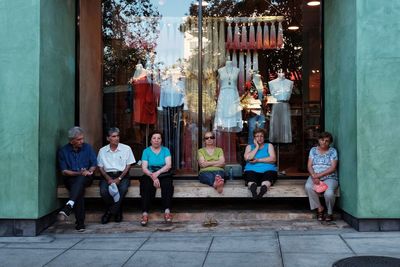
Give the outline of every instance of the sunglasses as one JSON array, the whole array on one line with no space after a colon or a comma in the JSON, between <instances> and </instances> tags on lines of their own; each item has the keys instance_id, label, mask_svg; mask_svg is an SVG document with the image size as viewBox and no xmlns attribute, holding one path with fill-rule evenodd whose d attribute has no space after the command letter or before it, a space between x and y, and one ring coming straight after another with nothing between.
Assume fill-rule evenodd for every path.
<instances>
[{"instance_id":1,"label":"sunglasses","mask_svg":"<svg viewBox=\"0 0 400 267\"><path fill-rule=\"evenodd\" d=\"M204 140L215 139L215 136L207 136L209 137L204 137Z\"/></svg>"}]
</instances>

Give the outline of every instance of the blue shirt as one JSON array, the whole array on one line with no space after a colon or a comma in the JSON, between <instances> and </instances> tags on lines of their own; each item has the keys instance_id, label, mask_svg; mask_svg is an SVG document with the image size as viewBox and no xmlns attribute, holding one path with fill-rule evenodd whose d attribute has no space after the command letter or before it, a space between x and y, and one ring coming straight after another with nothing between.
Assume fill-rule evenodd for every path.
<instances>
[{"instance_id":1,"label":"blue shirt","mask_svg":"<svg viewBox=\"0 0 400 267\"><path fill-rule=\"evenodd\" d=\"M148 163L148 169L152 171L164 167L166 164L165 158L171 156L171 154L168 148L161 145L161 149L159 153L157 154L152 151L150 147L147 147L143 152L142 157L142 161L147 161Z\"/></svg>"},{"instance_id":2,"label":"blue shirt","mask_svg":"<svg viewBox=\"0 0 400 267\"><path fill-rule=\"evenodd\" d=\"M73 146L70 144L65 145L59 150L58 155L59 166L61 171L67 170L79 172L83 169L89 170L89 168L97 166L97 160L96 155L92 147L88 143L84 143L81 148L77 151L73 150Z\"/></svg>"},{"instance_id":3,"label":"blue shirt","mask_svg":"<svg viewBox=\"0 0 400 267\"><path fill-rule=\"evenodd\" d=\"M319 173L323 172L332 166L332 161L337 161L338 159L338 155L336 149L331 147L329 149L326 153L322 154L320 154L317 148L318 147L314 147L310 150L309 157L312 161L312 167L315 173ZM320 178L320 180L333 179L338 179L337 173L335 170L335 172Z\"/></svg>"},{"instance_id":4,"label":"blue shirt","mask_svg":"<svg viewBox=\"0 0 400 267\"><path fill-rule=\"evenodd\" d=\"M245 166L244 172L245 171L253 171L259 173L263 173L269 171L277 171L276 165L272 163L261 162L253 163L247 162ZM268 150L269 143L265 143L263 148L258 150L255 155L255 159L265 158L270 156ZM251 150L252 150L256 147L253 143L251 146Z\"/></svg>"}]
</instances>

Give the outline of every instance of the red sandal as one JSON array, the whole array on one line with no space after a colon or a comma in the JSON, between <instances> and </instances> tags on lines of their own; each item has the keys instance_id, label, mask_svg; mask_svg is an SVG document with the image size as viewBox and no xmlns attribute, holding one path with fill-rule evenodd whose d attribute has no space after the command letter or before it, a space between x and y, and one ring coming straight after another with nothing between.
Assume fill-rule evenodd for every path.
<instances>
[{"instance_id":1,"label":"red sandal","mask_svg":"<svg viewBox=\"0 0 400 267\"><path fill-rule=\"evenodd\" d=\"M165 213L164 215L164 219L166 223L172 223L172 219L173 217L171 213Z\"/></svg>"},{"instance_id":2,"label":"red sandal","mask_svg":"<svg viewBox=\"0 0 400 267\"><path fill-rule=\"evenodd\" d=\"M141 222L140 222L142 226L146 226L148 223L148 215L142 215Z\"/></svg>"}]
</instances>

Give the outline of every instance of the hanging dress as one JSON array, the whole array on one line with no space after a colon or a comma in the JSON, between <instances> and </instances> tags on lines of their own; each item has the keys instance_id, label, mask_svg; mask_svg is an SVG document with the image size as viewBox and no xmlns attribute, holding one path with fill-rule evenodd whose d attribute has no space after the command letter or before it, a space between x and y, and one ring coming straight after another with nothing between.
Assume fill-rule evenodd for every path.
<instances>
[{"instance_id":1,"label":"hanging dress","mask_svg":"<svg viewBox=\"0 0 400 267\"><path fill-rule=\"evenodd\" d=\"M244 57L244 53L241 51L239 54L239 71L240 69L239 76L239 82L238 84L239 92L241 95L244 91L245 79L245 66Z\"/></svg>"},{"instance_id":2,"label":"hanging dress","mask_svg":"<svg viewBox=\"0 0 400 267\"><path fill-rule=\"evenodd\" d=\"M277 48L279 49L283 48L283 31L282 22L280 21L278 25L278 29L277 44Z\"/></svg>"},{"instance_id":3,"label":"hanging dress","mask_svg":"<svg viewBox=\"0 0 400 267\"><path fill-rule=\"evenodd\" d=\"M270 46L269 27L267 22L264 22L263 33L263 49L269 49Z\"/></svg>"},{"instance_id":4,"label":"hanging dress","mask_svg":"<svg viewBox=\"0 0 400 267\"><path fill-rule=\"evenodd\" d=\"M273 21L271 25L270 34L270 49L276 49L277 44L276 41L276 32L275 21Z\"/></svg>"},{"instance_id":5,"label":"hanging dress","mask_svg":"<svg viewBox=\"0 0 400 267\"><path fill-rule=\"evenodd\" d=\"M262 31L261 22L258 22L256 35L256 49L263 49L263 42Z\"/></svg>"},{"instance_id":6,"label":"hanging dress","mask_svg":"<svg viewBox=\"0 0 400 267\"><path fill-rule=\"evenodd\" d=\"M134 123L151 124L155 124L157 119L156 104L156 97L153 90L152 85L148 80L146 75L133 80L134 101L133 120Z\"/></svg>"},{"instance_id":7,"label":"hanging dress","mask_svg":"<svg viewBox=\"0 0 400 267\"><path fill-rule=\"evenodd\" d=\"M233 45L232 30L232 24L233 23L229 22L228 21L227 34L226 49L228 50L233 49Z\"/></svg>"},{"instance_id":8,"label":"hanging dress","mask_svg":"<svg viewBox=\"0 0 400 267\"><path fill-rule=\"evenodd\" d=\"M240 49L240 37L239 26L237 22L236 21L234 30L234 34L233 39L234 37L233 44L233 49L236 50Z\"/></svg>"},{"instance_id":9,"label":"hanging dress","mask_svg":"<svg viewBox=\"0 0 400 267\"><path fill-rule=\"evenodd\" d=\"M256 48L256 44L255 29L254 23L250 23L249 36L248 45L248 49L254 49Z\"/></svg>"},{"instance_id":10,"label":"hanging dress","mask_svg":"<svg viewBox=\"0 0 400 267\"><path fill-rule=\"evenodd\" d=\"M247 49L248 42L247 41L247 30L246 25L247 24L243 23L241 33L241 38L240 49L244 50Z\"/></svg>"}]
</instances>

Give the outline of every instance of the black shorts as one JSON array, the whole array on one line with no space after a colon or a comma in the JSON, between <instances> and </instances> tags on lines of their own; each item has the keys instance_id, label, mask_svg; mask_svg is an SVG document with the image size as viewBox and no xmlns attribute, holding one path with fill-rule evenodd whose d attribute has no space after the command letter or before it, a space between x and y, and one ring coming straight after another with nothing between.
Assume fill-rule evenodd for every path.
<instances>
[{"instance_id":1,"label":"black shorts","mask_svg":"<svg viewBox=\"0 0 400 267\"><path fill-rule=\"evenodd\" d=\"M267 171L263 173L259 173L254 171L245 171L244 173L245 185L248 186L246 185L250 182L255 182L259 187L263 181L268 181L273 185L277 179L277 172L275 171Z\"/></svg>"}]
</instances>

